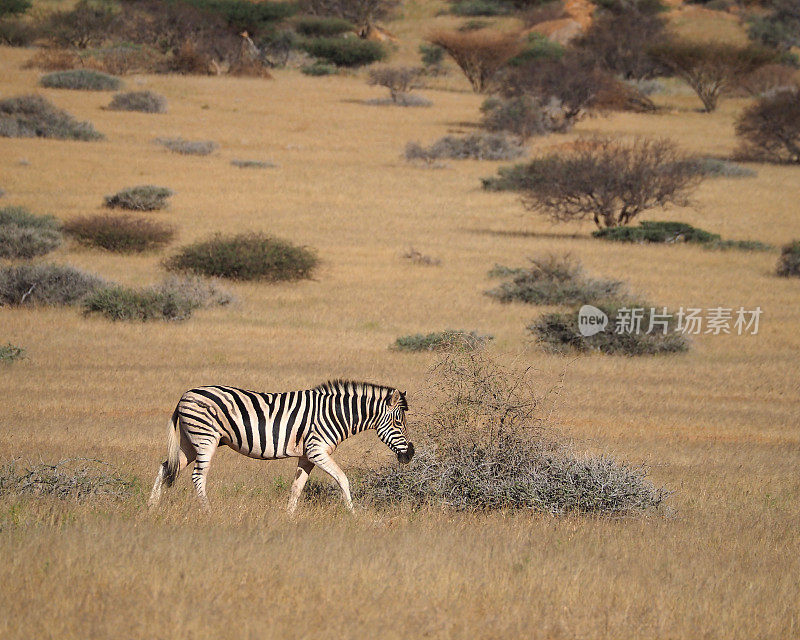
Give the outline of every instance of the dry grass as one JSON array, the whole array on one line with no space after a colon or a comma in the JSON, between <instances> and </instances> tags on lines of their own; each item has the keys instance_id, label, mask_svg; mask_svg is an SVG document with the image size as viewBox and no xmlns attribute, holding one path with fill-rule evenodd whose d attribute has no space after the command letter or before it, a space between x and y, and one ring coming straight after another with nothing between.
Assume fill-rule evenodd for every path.
<instances>
[{"instance_id":1,"label":"dry grass","mask_svg":"<svg viewBox=\"0 0 800 640\"><path fill-rule=\"evenodd\" d=\"M707 251L692 246L622 246L590 239L591 225L556 226L524 213L515 194L481 192L479 180L495 166L468 160L438 172L420 171L397 156L407 140L434 140L478 119L481 97L465 91L429 91L435 106L425 110L375 109L358 103L375 94L360 77L309 78L294 71L275 71L275 82L233 78L142 76L143 88L167 96L171 111L158 117L104 111L105 94L61 92L57 103L80 119L91 119L109 139L93 144L33 139L4 139L0 167L9 203L71 218L96 209L103 196L126 184L167 184L182 196L172 207L184 243L232 229L269 233L320 249L321 266L315 280L289 284L235 283L239 307L210 309L186 324L125 324L83 317L78 309L0 308L5 341L26 346L28 357L0 371L6 393L1 401L0 461L94 457L109 461L143 487L121 503L76 503L43 497L0 498L2 638L56 637L66 640L94 637L173 637L502 638L789 638L800 634L797 610L800 549L795 519L800 502L800 405L796 369L800 338L800 293L794 280L774 277L775 254ZM144 510L145 493L164 454L164 425L180 393L192 385L216 382L266 390L306 387L333 376L369 379L408 388L412 438L414 410L432 356L386 350L396 336L449 326L475 326L496 336L490 348L502 359L521 358L560 390L552 417L571 438L632 463L648 462L654 482L675 489L672 518L622 519L456 514L443 510L344 513L338 500L305 503L293 522L283 512L292 463L262 463L222 450L213 461L210 517L199 516L185 476L154 515ZM540 352L524 334L533 314L527 305L495 305L483 295L493 263L524 264L528 255L569 251L598 276L624 274L632 289L668 306L762 306L762 328L757 336L699 336L688 354L667 360L585 357L573 361ZM779 245L800 234L794 203L800 199L796 168L764 165L754 179L706 181L696 193L697 206L661 214L723 235ZM736 146L732 123L747 101L726 99L714 115L699 114L695 96L657 96L663 115L619 114L578 123L577 133L668 136L693 154L726 158ZM53 256L127 286L143 287L162 278L158 255L126 257L64 247ZM36 85L37 72L18 68L31 52L1 48L3 96L26 93ZM345 444L335 456L344 469L388 461L392 456L372 433ZM150 142L178 131L194 140L214 136L223 157L181 157L164 152ZM407 246L422 246L443 260L440 270L402 265L396 256ZM280 172L243 171L229 164L231 157L264 157L280 163ZM536 149L570 141L569 137L536 139ZM406 12L415 21L423 10L413 1Z\"/></svg>"}]
</instances>

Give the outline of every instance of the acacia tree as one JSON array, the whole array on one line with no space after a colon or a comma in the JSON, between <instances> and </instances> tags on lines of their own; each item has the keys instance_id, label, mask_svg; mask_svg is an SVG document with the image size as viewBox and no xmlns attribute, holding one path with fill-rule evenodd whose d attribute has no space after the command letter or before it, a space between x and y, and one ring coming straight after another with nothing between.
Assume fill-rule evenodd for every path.
<instances>
[{"instance_id":1,"label":"acacia tree","mask_svg":"<svg viewBox=\"0 0 800 640\"><path fill-rule=\"evenodd\" d=\"M462 32L447 30L438 30L428 35L427 39L430 43L441 47L455 62L463 72L476 93L483 93L488 89L492 80L497 73L508 61L522 50L519 33L507 33L486 29Z\"/></svg>"},{"instance_id":2,"label":"acacia tree","mask_svg":"<svg viewBox=\"0 0 800 640\"><path fill-rule=\"evenodd\" d=\"M752 45L744 47L724 42L694 42L674 40L651 48L651 54L685 80L703 102L705 112L711 112L716 109L719 98L723 91L734 85L743 76L766 64L776 61L777 54L773 51Z\"/></svg>"},{"instance_id":3,"label":"acacia tree","mask_svg":"<svg viewBox=\"0 0 800 640\"><path fill-rule=\"evenodd\" d=\"M598 137L578 141L571 152L565 155L555 153L533 160L525 169L525 189L523 193L523 204L527 209L542 212L558 222L591 218L599 228L626 225L643 211L672 204L683 206L688 204L689 195L701 179L692 160L679 152L676 146L669 140L638 138L629 143L609 138Z\"/></svg>"},{"instance_id":4,"label":"acacia tree","mask_svg":"<svg viewBox=\"0 0 800 640\"><path fill-rule=\"evenodd\" d=\"M736 133L743 142L737 155L746 159L763 160L779 163L800 163L800 89L796 86L778 91L764 97L744 111L736 123Z\"/></svg>"}]
</instances>

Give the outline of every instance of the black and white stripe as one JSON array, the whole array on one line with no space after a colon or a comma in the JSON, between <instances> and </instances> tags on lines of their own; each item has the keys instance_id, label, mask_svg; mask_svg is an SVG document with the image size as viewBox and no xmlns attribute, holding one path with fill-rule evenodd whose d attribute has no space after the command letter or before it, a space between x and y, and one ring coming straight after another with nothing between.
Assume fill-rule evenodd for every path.
<instances>
[{"instance_id":1,"label":"black and white stripe","mask_svg":"<svg viewBox=\"0 0 800 640\"><path fill-rule=\"evenodd\" d=\"M330 456L344 439L367 429L376 429L379 438L404 462L409 462L415 450L405 435L405 412L408 408L404 393L390 387L361 382L334 380L306 390L277 393L263 393L221 385L198 387L184 393L173 414L169 429L168 458L162 465L151 495L151 505L159 500L162 481L170 486L182 468L195 461L192 477L201 501L207 505L205 481L210 461L219 445L226 445L250 457L269 460L290 457L298 457L298 474L292 487L289 509L293 511L308 474L314 466L319 466L337 480L343 492L347 506L352 509L347 478Z\"/></svg>"}]
</instances>

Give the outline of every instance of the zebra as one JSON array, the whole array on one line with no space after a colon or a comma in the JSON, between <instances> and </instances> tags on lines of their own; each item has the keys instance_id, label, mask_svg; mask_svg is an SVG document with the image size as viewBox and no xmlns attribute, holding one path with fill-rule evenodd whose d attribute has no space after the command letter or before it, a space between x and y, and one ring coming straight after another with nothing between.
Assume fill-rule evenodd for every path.
<instances>
[{"instance_id":1,"label":"zebra","mask_svg":"<svg viewBox=\"0 0 800 640\"><path fill-rule=\"evenodd\" d=\"M161 464L148 502L152 509L159 501L163 485L171 486L182 469L194 461L192 480L202 507L208 511L209 503L206 491L206 480L212 458L218 447L224 445L252 458L267 460L296 457L298 463L287 506L288 514L293 514L310 472L317 465L339 484L348 511L353 511L348 478L330 455L344 439L368 429L376 429L378 437L395 453L400 463L408 464L414 455L414 445L407 439L405 413L408 409L405 393L394 388L370 383L335 379L305 390L276 393L263 393L222 385L196 387L183 394L168 423L168 458Z\"/></svg>"}]
</instances>

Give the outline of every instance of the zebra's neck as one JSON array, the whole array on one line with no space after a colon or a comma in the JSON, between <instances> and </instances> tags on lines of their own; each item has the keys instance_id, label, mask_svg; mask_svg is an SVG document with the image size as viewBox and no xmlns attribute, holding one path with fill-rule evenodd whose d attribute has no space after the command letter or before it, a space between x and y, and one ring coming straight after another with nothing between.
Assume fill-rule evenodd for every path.
<instances>
[{"instance_id":1,"label":"zebra's neck","mask_svg":"<svg viewBox=\"0 0 800 640\"><path fill-rule=\"evenodd\" d=\"M337 445L348 437L366 430L376 428L385 406L385 402L392 392L392 388L363 382L335 380L324 383L315 388L318 398L316 429L320 436L331 445Z\"/></svg>"}]
</instances>

